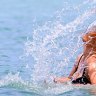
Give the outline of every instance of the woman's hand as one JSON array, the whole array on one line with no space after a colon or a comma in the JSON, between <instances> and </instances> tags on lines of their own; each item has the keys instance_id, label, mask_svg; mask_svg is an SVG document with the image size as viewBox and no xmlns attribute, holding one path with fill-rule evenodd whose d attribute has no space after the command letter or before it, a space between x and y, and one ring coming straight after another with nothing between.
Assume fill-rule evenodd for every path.
<instances>
[{"instance_id":1,"label":"woman's hand","mask_svg":"<svg viewBox=\"0 0 96 96\"><path fill-rule=\"evenodd\" d=\"M64 83L69 81L70 79L67 77L59 77L61 78L58 77L56 78L54 78L54 82L57 83Z\"/></svg>"}]
</instances>

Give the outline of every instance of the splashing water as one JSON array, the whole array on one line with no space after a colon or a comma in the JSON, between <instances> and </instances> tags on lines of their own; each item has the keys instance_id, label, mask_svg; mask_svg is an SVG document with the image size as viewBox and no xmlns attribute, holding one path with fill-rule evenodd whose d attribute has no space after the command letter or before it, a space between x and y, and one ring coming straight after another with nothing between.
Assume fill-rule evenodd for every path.
<instances>
[{"instance_id":1,"label":"splashing water","mask_svg":"<svg viewBox=\"0 0 96 96\"><path fill-rule=\"evenodd\" d=\"M28 37L26 42L25 43L24 52L23 56L21 56L22 61L26 60L25 61L25 69L23 71L27 70L26 74L29 73L29 79L25 80L25 76L24 78L24 80L19 72L15 74L10 73L2 79L0 79L0 87L4 86L17 88L18 89L23 89L29 92L31 92L42 95L42 94L45 96L50 94L54 94L56 95L64 93L74 89L74 88L72 85L68 84L54 84L53 81L54 77L59 76L65 76L69 74L70 69L74 63L74 61L76 57L82 50L82 43L81 39L82 33L83 35L90 24L91 27L90 23L95 22L96 22L96 0L86 0L79 4L74 6L74 4L72 5L71 3L71 6L68 2L64 2L64 7L62 10L58 10L58 11L54 13L54 15L50 17L50 20L48 20L44 23L40 25L33 25L35 26L32 33L32 40L28 39L31 37ZM46 83L43 82L46 81Z\"/></svg>"},{"instance_id":2,"label":"splashing water","mask_svg":"<svg viewBox=\"0 0 96 96\"><path fill-rule=\"evenodd\" d=\"M38 82L46 80L50 80L54 78L56 76L66 75L68 73L67 71L68 66L70 66L73 62L71 61L74 56L76 57L76 56L81 50L82 44L80 39L82 35L85 31L86 27L87 26L85 22L89 21L93 21L89 19L93 17L96 15L96 9L94 6L91 8L86 10L80 14L79 12L81 7L84 6L85 6L90 3L90 1L86 1L85 3L84 1L82 5L81 3L78 7L76 6L72 8L72 6L68 7L66 8L68 9L63 9L56 13L60 13L59 14L54 16L58 18L55 18L53 22L52 20L46 22L45 24L41 26L37 26L34 30L32 36L33 34L33 39L32 41L28 40L27 41L25 44L25 52L26 58L31 55L35 62L34 61L34 66L32 63L33 68L31 69L33 70L31 76L31 80L34 82ZM72 9L77 12L78 9L78 17L77 15L75 19L70 22L67 23L63 22L61 22L69 18L65 18L64 20L63 16L66 15L66 11L72 11ZM95 2L94 0L90 5L94 4Z\"/></svg>"}]
</instances>

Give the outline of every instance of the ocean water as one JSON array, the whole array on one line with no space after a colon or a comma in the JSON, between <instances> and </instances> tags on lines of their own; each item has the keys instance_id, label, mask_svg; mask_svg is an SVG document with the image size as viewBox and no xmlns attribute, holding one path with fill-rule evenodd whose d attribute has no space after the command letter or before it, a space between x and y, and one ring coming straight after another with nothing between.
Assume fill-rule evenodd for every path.
<instances>
[{"instance_id":1,"label":"ocean water","mask_svg":"<svg viewBox=\"0 0 96 96\"><path fill-rule=\"evenodd\" d=\"M73 65L77 55L81 53L82 51L82 42L81 37L86 31L88 27L91 23L96 22L96 0L50 0L52 1L46 0L0 0L0 96L96 96L96 86L85 85L83 86L74 86L70 83L66 84L55 84L53 81L54 77L63 76L67 76L71 69Z\"/></svg>"}]
</instances>

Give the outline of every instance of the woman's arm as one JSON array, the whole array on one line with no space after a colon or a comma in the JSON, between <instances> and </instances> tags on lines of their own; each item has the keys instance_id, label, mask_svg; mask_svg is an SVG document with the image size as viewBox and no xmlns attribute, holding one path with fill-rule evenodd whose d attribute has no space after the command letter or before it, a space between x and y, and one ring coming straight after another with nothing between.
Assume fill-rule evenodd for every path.
<instances>
[{"instance_id":1,"label":"woman's arm","mask_svg":"<svg viewBox=\"0 0 96 96\"><path fill-rule=\"evenodd\" d=\"M68 77L69 78L71 79L74 73L77 71L79 63L83 54L80 54L77 58L73 67Z\"/></svg>"},{"instance_id":2,"label":"woman's arm","mask_svg":"<svg viewBox=\"0 0 96 96\"><path fill-rule=\"evenodd\" d=\"M54 79L54 82L63 83L68 81L72 78L73 74L77 71L78 65L80 61L80 59L82 55L81 53L77 58L75 63L68 77L58 77Z\"/></svg>"}]
</instances>

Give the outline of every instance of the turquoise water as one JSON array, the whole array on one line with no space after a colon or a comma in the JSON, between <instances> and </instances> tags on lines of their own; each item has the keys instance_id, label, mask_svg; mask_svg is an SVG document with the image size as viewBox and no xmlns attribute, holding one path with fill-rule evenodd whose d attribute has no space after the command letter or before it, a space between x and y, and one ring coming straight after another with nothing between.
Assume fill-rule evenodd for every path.
<instances>
[{"instance_id":1,"label":"turquoise water","mask_svg":"<svg viewBox=\"0 0 96 96\"><path fill-rule=\"evenodd\" d=\"M74 63L75 59L78 54L82 52L82 44L81 37L84 33L87 28L92 22L96 21L96 0L51 0L53 1L45 0L6 0L0 0L0 96L96 96L96 91L95 93L96 86L88 86L90 85L78 87L79 86L73 86L70 84L54 84L54 82L52 82L54 77L59 76L67 76ZM45 82L46 79L46 84Z\"/></svg>"}]
</instances>

